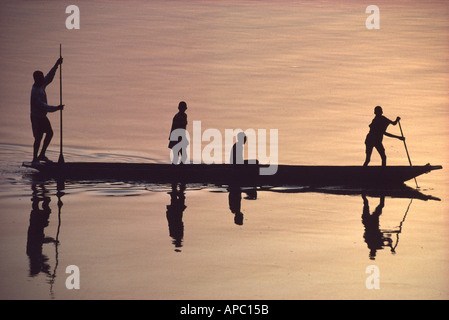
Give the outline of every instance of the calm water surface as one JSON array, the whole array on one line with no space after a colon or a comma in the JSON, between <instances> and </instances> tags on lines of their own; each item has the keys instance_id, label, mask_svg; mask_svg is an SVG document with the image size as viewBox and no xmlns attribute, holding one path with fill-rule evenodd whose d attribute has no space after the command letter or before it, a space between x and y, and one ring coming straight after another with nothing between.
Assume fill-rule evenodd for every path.
<instances>
[{"instance_id":1,"label":"calm water surface","mask_svg":"<svg viewBox=\"0 0 449 320\"><path fill-rule=\"evenodd\" d=\"M142 1L80 2L81 30L65 29L65 7L72 3L57 1L1 2L0 25L2 76L8 80L1 86L0 151L0 297L4 299L83 299L108 298L187 299L304 299L313 298L412 299L449 298L448 213L448 148L449 12L447 2L377 1L381 12L380 30L365 29L365 5L357 1L328 2L284 1L237 2L233 1ZM189 131L194 120L201 120L202 129L279 129L278 157L281 164L359 165L364 161L364 139L376 105L382 105L386 116L392 119L399 115L413 164L442 164L444 169L418 178L421 193L440 199L427 201L386 196L379 221L363 212L374 212L383 199L371 194L336 195L333 191L307 193L299 186L292 189L244 190L241 202L224 187L188 185L183 195L172 191L171 185L152 185L115 181L67 182L62 188L53 181L41 181L19 165L31 157L31 132L29 120L29 97L34 69L48 71L57 59L61 42L63 46L64 120L65 161L169 162L167 140L172 117L180 100L188 102ZM390 165L409 165L402 141L384 138ZM75 265L81 270L80 290L66 290L66 266ZM365 269L372 264L380 269L380 290L367 290ZM48 115L56 133L48 154L53 160L58 158L59 114ZM59 103L59 83L57 77L47 90L50 105ZM390 127L388 131L400 135L399 127ZM381 159L374 153L372 163L379 164ZM241 214L232 212L237 205Z\"/></svg>"}]
</instances>

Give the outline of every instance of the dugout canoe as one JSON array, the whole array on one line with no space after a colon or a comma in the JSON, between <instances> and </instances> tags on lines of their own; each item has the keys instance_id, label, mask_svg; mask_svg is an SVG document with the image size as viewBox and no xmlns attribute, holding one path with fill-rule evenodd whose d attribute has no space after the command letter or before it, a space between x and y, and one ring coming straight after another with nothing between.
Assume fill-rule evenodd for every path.
<instances>
[{"instance_id":1,"label":"dugout canoe","mask_svg":"<svg viewBox=\"0 0 449 320\"><path fill-rule=\"evenodd\" d=\"M370 166L366 167L360 166L324 166L278 165L276 173L272 175L260 175L260 168L268 166L256 164L233 165L225 164L185 164L181 165L148 163L121 163L99 162L82 162L46 163L35 164L24 161L23 166L37 170L45 176L58 179L77 180L87 180L108 179L124 181L144 181L158 183L173 183L177 182L192 183L232 184L251 185L292 185L315 186L375 186L392 187L400 185L407 181L434 170L442 169L442 165L433 166L429 164L422 166Z\"/></svg>"}]
</instances>

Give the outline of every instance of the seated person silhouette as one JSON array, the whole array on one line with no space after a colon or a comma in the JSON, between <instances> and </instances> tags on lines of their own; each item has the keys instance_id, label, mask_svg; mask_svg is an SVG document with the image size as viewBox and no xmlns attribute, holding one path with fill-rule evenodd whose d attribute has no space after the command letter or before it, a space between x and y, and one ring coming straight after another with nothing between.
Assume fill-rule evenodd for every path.
<instances>
[{"instance_id":1,"label":"seated person silhouette","mask_svg":"<svg viewBox=\"0 0 449 320\"><path fill-rule=\"evenodd\" d=\"M230 163L233 164L244 164L245 162L243 158L243 152L245 142L246 143L247 139L246 135L244 132L240 132L237 136L237 141L232 148L230 158Z\"/></svg>"}]
</instances>

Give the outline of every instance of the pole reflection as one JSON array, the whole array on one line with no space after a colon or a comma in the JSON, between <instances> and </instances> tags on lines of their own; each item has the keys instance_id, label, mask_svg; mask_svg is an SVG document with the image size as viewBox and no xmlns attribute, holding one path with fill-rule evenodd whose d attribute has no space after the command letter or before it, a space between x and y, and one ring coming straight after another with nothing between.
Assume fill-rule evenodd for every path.
<instances>
[{"instance_id":1,"label":"pole reflection","mask_svg":"<svg viewBox=\"0 0 449 320\"><path fill-rule=\"evenodd\" d=\"M414 199L410 199L410 202L401 221L396 229L386 229L380 228L380 217L385 206L385 196L380 196L378 204L372 213L370 211L369 202L365 194L362 194L363 203L362 222L364 226L364 239L369 249L369 260L375 260L378 250L382 250L385 248L389 248L392 254L396 254L396 249L399 243L399 236L402 231L402 226L405 221L408 212ZM392 236L396 235L396 239L394 242Z\"/></svg>"}]
</instances>

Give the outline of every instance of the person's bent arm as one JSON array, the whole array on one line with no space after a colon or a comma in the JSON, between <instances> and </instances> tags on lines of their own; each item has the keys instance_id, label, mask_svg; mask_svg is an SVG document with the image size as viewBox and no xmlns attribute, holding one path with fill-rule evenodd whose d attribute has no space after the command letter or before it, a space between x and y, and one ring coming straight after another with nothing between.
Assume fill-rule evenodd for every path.
<instances>
[{"instance_id":1,"label":"person's bent arm","mask_svg":"<svg viewBox=\"0 0 449 320\"><path fill-rule=\"evenodd\" d=\"M405 140L405 137L395 135L385 132L384 135L389 137L396 138L400 140Z\"/></svg>"},{"instance_id":2,"label":"person's bent arm","mask_svg":"<svg viewBox=\"0 0 449 320\"><path fill-rule=\"evenodd\" d=\"M393 125L395 125L400 121L400 117L397 117L395 121L392 122Z\"/></svg>"},{"instance_id":3,"label":"person's bent arm","mask_svg":"<svg viewBox=\"0 0 449 320\"><path fill-rule=\"evenodd\" d=\"M40 107L46 111L47 112L55 112L59 110L63 110L64 106L64 105L53 106L46 104L48 103L41 102Z\"/></svg>"}]
</instances>

